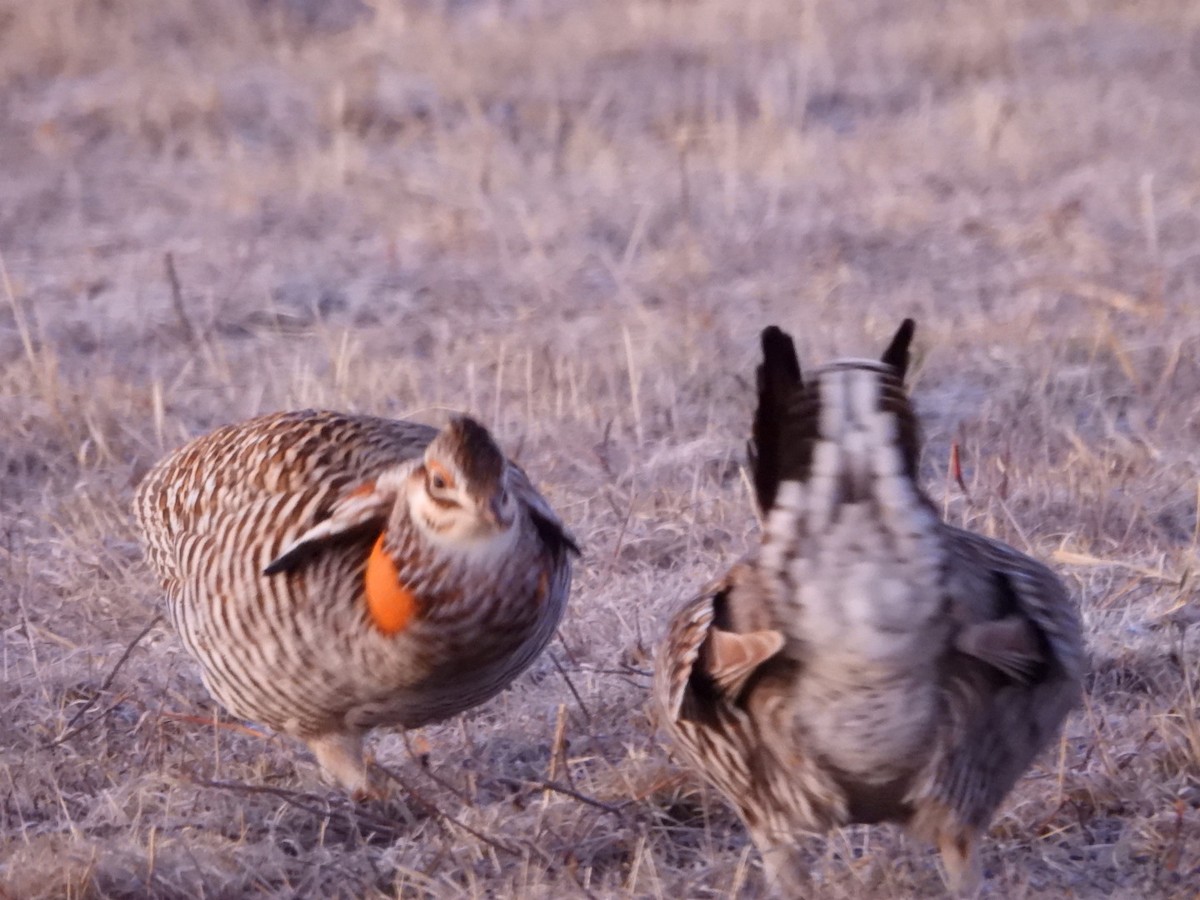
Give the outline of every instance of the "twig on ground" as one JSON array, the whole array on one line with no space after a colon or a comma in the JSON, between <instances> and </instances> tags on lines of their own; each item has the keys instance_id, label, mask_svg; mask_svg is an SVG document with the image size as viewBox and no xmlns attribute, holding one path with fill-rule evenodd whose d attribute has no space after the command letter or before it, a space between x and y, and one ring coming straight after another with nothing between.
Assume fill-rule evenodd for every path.
<instances>
[{"instance_id":1,"label":"twig on ground","mask_svg":"<svg viewBox=\"0 0 1200 900\"><path fill-rule=\"evenodd\" d=\"M521 856L520 850L481 832L458 819L444 812L435 804L421 795L408 783L393 770L376 762L376 767L402 788L408 796L440 822L446 822L461 829L487 845L493 848L515 856Z\"/></svg>"},{"instance_id":2,"label":"twig on ground","mask_svg":"<svg viewBox=\"0 0 1200 900\"><path fill-rule=\"evenodd\" d=\"M181 285L175 265L172 252L168 251L164 255L164 264L170 288L173 308L181 324L187 343L194 349L198 349L200 342L199 335L186 312Z\"/></svg>"},{"instance_id":3,"label":"twig on ground","mask_svg":"<svg viewBox=\"0 0 1200 900\"><path fill-rule=\"evenodd\" d=\"M103 693L110 687L119 671L130 656L133 650L162 619L161 614L155 616L127 646L98 689L82 708L72 717L65 727L64 733L44 746L48 749L64 742L92 724L88 723L75 729L75 725L95 704ZM111 708L96 720L111 712Z\"/></svg>"},{"instance_id":4,"label":"twig on ground","mask_svg":"<svg viewBox=\"0 0 1200 900\"><path fill-rule=\"evenodd\" d=\"M593 721L592 715L572 681L564 668L558 660L553 654L548 654L551 660L560 674L564 679L574 698L588 723Z\"/></svg>"},{"instance_id":5,"label":"twig on ground","mask_svg":"<svg viewBox=\"0 0 1200 900\"><path fill-rule=\"evenodd\" d=\"M295 808L314 816L327 819L339 817L347 822L355 824L362 822L375 831L392 840L398 839L402 833L390 821L347 799L335 800L314 794L261 785L251 785L238 782L223 782L200 779L190 779L187 781L195 786L250 795L265 795L277 797ZM315 803L325 804L324 810L310 804Z\"/></svg>"},{"instance_id":6,"label":"twig on ground","mask_svg":"<svg viewBox=\"0 0 1200 900\"><path fill-rule=\"evenodd\" d=\"M427 765L422 765L421 772L437 785L455 796L468 807L472 808L476 806L474 799L463 790L437 774ZM376 761L375 765L395 780L399 780L392 772Z\"/></svg>"},{"instance_id":7,"label":"twig on ground","mask_svg":"<svg viewBox=\"0 0 1200 900\"><path fill-rule=\"evenodd\" d=\"M159 718L200 726L206 728L214 728L242 733L259 739L270 740L277 735L268 732L259 730L241 723L215 720L212 716L203 716L165 711L160 710L158 714Z\"/></svg>"},{"instance_id":8,"label":"twig on ground","mask_svg":"<svg viewBox=\"0 0 1200 900\"><path fill-rule=\"evenodd\" d=\"M633 801L625 801L617 805L606 803L591 797L568 786L547 780L517 779L499 775L496 780L512 787L551 791L571 798L579 802L618 816L622 816L624 807Z\"/></svg>"}]
</instances>

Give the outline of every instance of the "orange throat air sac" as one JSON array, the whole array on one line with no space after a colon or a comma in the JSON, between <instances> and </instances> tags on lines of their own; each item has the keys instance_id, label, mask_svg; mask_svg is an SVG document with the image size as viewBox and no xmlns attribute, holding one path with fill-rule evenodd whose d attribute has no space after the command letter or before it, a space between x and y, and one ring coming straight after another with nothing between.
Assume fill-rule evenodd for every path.
<instances>
[{"instance_id":1,"label":"orange throat air sac","mask_svg":"<svg viewBox=\"0 0 1200 900\"><path fill-rule=\"evenodd\" d=\"M417 606L416 596L399 580L398 569L393 561L384 550L384 537L382 533L375 543L367 562L364 582L368 611L374 625L385 635L394 635L406 627L416 612Z\"/></svg>"}]
</instances>

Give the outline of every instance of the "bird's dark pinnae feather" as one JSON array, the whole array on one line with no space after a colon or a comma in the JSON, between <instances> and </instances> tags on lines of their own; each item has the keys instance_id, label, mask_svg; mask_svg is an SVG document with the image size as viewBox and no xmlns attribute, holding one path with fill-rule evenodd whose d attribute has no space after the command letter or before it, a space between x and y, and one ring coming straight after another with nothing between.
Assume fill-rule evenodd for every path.
<instances>
[{"instance_id":1,"label":"bird's dark pinnae feather","mask_svg":"<svg viewBox=\"0 0 1200 900\"><path fill-rule=\"evenodd\" d=\"M792 337L776 326L768 326L761 334L763 360L757 370L758 404L754 417L749 454L759 508L764 514L772 507L785 467L785 457L795 448L787 447L783 425L789 417L794 399L803 385L799 362Z\"/></svg>"}]
</instances>

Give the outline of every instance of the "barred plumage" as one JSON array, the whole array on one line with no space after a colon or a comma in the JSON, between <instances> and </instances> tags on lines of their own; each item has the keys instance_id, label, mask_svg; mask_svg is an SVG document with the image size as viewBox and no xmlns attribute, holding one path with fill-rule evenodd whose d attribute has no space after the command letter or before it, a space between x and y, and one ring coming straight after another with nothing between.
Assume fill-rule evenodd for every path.
<instances>
[{"instance_id":1,"label":"barred plumage","mask_svg":"<svg viewBox=\"0 0 1200 900\"><path fill-rule=\"evenodd\" d=\"M318 410L270 415L219 429L175 451L148 474L138 489L135 508L150 563L162 580L175 626L187 650L200 662L206 687L232 713L306 740L323 766L350 791L361 796L368 791L361 736L376 725L415 727L454 715L495 695L532 662L554 633L569 594L573 540L522 470L503 456L485 429L469 418L455 418L441 431L415 423Z\"/></svg>"},{"instance_id":2,"label":"barred plumage","mask_svg":"<svg viewBox=\"0 0 1200 900\"><path fill-rule=\"evenodd\" d=\"M973 847L1016 780L1054 735L1080 694L1084 660L1079 617L1061 582L1043 565L1002 543L944 524L917 482L918 428L903 382L913 327L907 319L880 362L842 359L802 379L791 338L774 327L765 330L750 461L765 522L761 545L725 577L676 612L657 654L655 692L664 723L681 755L735 805L762 854L769 879L778 886L804 879L788 858L799 833L853 823L898 822L939 847L953 884L967 889L979 878Z\"/></svg>"}]
</instances>

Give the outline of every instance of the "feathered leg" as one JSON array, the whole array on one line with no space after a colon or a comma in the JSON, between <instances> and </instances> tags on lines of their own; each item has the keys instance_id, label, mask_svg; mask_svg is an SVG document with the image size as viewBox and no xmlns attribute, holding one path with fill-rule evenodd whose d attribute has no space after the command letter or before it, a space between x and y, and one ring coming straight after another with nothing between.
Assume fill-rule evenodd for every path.
<instances>
[{"instance_id":1,"label":"feathered leg","mask_svg":"<svg viewBox=\"0 0 1200 900\"><path fill-rule=\"evenodd\" d=\"M978 830L969 826L948 823L939 831L938 844L947 877L948 886L959 898L970 898L976 896L982 884L982 870L976 847L978 840Z\"/></svg>"},{"instance_id":2,"label":"feathered leg","mask_svg":"<svg viewBox=\"0 0 1200 900\"><path fill-rule=\"evenodd\" d=\"M306 742L322 768L326 772L349 792L354 800L359 802L369 799L377 799L380 795L379 788L370 780L363 752L363 735L358 732L336 732L309 738Z\"/></svg>"}]
</instances>

